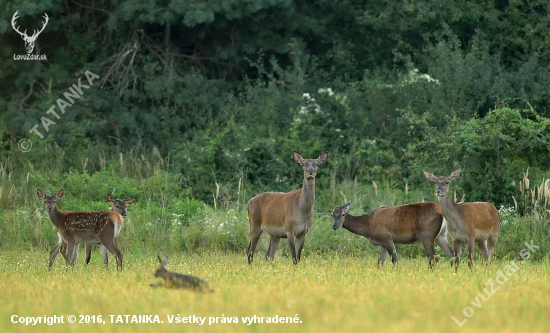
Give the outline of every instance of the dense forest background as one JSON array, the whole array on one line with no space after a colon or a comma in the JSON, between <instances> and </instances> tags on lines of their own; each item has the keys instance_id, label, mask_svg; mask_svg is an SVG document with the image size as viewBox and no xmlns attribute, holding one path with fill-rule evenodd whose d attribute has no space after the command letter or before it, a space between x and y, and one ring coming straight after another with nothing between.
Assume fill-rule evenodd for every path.
<instances>
[{"instance_id":1,"label":"dense forest background","mask_svg":"<svg viewBox=\"0 0 550 333\"><path fill-rule=\"evenodd\" d=\"M444 176L460 166L464 171L457 185L469 200L485 200L500 205L518 197L520 181L529 168L532 177L542 180L550 168L550 2L543 0L443 1L223 0L41 1L4 1L0 22L0 121L2 170L5 174L24 169L35 184L53 184L52 189L60 187L69 173L96 173L131 155L137 164L160 163L181 195L214 204L225 189L240 193L248 188L247 199L261 190L290 190L301 185L301 175L291 158L293 149L310 158L329 150L329 163L321 172L321 187L348 181L369 184L373 181L400 188L431 188L421 174L422 168ZM33 53L48 55L44 61L16 61L14 55L25 54L24 42L10 24L16 10L21 31L41 28L45 12L50 20L36 42ZM57 119L47 111L58 103L80 77L86 85L86 70L101 77ZM18 141L29 137L33 149L21 153ZM153 166L149 175L137 170L130 176L145 179L155 172ZM43 116L56 123L45 131ZM29 132L36 124L45 138Z\"/></svg>"}]
</instances>

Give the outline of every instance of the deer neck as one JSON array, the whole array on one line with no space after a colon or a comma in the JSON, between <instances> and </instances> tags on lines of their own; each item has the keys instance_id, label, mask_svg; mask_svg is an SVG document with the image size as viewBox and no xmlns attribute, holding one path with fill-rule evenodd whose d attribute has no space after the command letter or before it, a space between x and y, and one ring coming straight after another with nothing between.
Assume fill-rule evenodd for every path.
<instances>
[{"instance_id":1,"label":"deer neck","mask_svg":"<svg viewBox=\"0 0 550 333\"><path fill-rule=\"evenodd\" d=\"M299 207L302 212L309 213L311 214L312 208L314 204L315 198L315 179L310 179L304 178L302 190L299 201Z\"/></svg>"},{"instance_id":2,"label":"deer neck","mask_svg":"<svg viewBox=\"0 0 550 333\"><path fill-rule=\"evenodd\" d=\"M47 211L51 221L55 228L60 229L62 226L62 214L57 207L58 206L55 206L53 211Z\"/></svg>"},{"instance_id":3,"label":"deer neck","mask_svg":"<svg viewBox=\"0 0 550 333\"><path fill-rule=\"evenodd\" d=\"M460 218L458 208L458 204L454 202L451 196L448 192L443 196L438 196L438 200L440 204L443 216L444 216L448 223L455 224L459 222Z\"/></svg>"},{"instance_id":4,"label":"deer neck","mask_svg":"<svg viewBox=\"0 0 550 333\"><path fill-rule=\"evenodd\" d=\"M346 213L344 222L342 226L344 228L355 234L364 236L369 238L368 227L370 224L372 214L365 214L361 216L354 216Z\"/></svg>"}]
</instances>

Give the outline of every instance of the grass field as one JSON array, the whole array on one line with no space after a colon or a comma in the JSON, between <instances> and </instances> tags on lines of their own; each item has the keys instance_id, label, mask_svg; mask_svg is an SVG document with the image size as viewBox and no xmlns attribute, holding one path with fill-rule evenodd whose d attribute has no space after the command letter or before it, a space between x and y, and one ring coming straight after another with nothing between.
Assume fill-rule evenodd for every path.
<instances>
[{"instance_id":1,"label":"grass field","mask_svg":"<svg viewBox=\"0 0 550 333\"><path fill-rule=\"evenodd\" d=\"M434 270L428 270L426 258L404 259L395 268L390 264L378 269L375 264L377 258L333 255L307 255L295 270L288 256L278 256L274 262L265 262L259 253L252 266L248 266L245 255L231 253L171 254L168 270L196 275L208 280L216 293L200 294L182 290L152 289L149 284L159 281L152 275L159 265L155 255L125 253L123 272L116 272L113 265L105 269L98 251L94 250L91 265L85 266L83 252L74 268L66 268L62 256L58 257L51 271L47 269L48 252L3 251L0 256L0 332L69 332L73 331L102 332L351 332L546 332L550 326L550 262L515 261L518 271L511 270L510 261L497 261L487 267L478 260L472 272L464 265L455 273L444 259ZM55 315L64 317L64 324L39 324L34 326L11 322L22 317L41 317ZM133 319L122 315L156 315L162 323L125 323ZM169 323L169 315L183 319L192 315L204 318L204 324ZM299 323L266 323L276 316L289 318ZM247 325L243 317L265 317L264 322ZM75 315L78 323L68 324L68 315Z\"/></svg>"}]
</instances>

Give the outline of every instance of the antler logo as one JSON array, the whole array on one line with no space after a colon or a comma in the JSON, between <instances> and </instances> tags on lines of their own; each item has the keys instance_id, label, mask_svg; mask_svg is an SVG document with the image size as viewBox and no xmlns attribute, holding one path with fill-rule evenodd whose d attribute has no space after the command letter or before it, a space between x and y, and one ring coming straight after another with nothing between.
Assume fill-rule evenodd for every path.
<instances>
[{"instance_id":1,"label":"antler logo","mask_svg":"<svg viewBox=\"0 0 550 333\"><path fill-rule=\"evenodd\" d=\"M14 30L21 35L21 36L25 42L25 46L27 53L27 54L31 54L34 48L36 39L44 29L46 26L48 22L49 18L45 12L43 17L45 20L41 29L39 30L34 30L33 35L29 37L26 33L26 29L23 33L19 31L19 26L16 27L16 21L18 17L18 11L16 11L12 18L12 19L11 23Z\"/></svg>"}]
</instances>

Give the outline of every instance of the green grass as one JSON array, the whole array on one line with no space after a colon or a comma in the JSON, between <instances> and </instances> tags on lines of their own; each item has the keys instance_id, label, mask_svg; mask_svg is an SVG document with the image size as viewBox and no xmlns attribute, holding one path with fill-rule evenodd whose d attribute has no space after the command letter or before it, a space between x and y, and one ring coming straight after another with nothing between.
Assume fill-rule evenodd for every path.
<instances>
[{"instance_id":1,"label":"green grass","mask_svg":"<svg viewBox=\"0 0 550 333\"><path fill-rule=\"evenodd\" d=\"M449 332L544 332L550 324L549 283L550 263L546 261L519 263L519 271L512 273L496 293L478 308L470 303L484 288L487 280L496 278L499 270L503 271L510 261L496 261L488 267L478 261L473 271L462 265L455 274L444 259L434 270L428 270L425 258L402 260L395 268L390 264L379 269L375 265L375 258L350 255L328 254L324 255L308 254L295 269L287 256L278 254L274 262L265 262L259 254L252 266L247 266L245 254L210 252L200 254L171 254L167 269L178 272L196 275L209 281L216 293L202 294L182 290L152 289L149 284L159 281L152 276L159 263L154 255L125 253L123 272L116 272L113 266L105 268L96 249L90 266L84 266L82 253L75 268L66 268L60 255L51 271L47 269L48 252L42 251L26 252L7 250L0 255L0 332L67 332L72 331L101 332L179 332L183 331L206 332L422 332L430 331ZM64 315L66 323L68 315L101 315L106 324L68 324L28 326L10 323L13 314L20 316ZM163 324L112 324L110 315L145 315L158 315ZM300 324L244 324L242 317L299 316ZM167 315L207 317L204 325L168 323ZM463 309L469 305L475 312L461 328L450 317L464 320ZM222 324L222 317L237 318L238 323ZM219 317L218 324L208 325L209 317Z\"/></svg>"},{"instance_id":2,"label":"green grass","mask_svg":"<svg viewBox=\"0 0 550 333\"><path fill-rule=\"evenodd\" d=\"M500 209L502 220L495 260L488 268L478 259L472 272L463 264L455 274L444 258L434 270L430 270L421 244L397 245L400 263L393 268L388 258L385 267L378 269L376 265L379 249L363 238L344 230L332 231L330 216L316 216L314 225L308 234L301 264L295 269L291 263L287 242L283 240L274 262L268 263L263 260L269 237L264 234L260 240L253 265L247 266L245 251L248 245L248 224L245 206L247 200L257 193L257 189L237 187L241 183L212 185L214 206L192 198L179 181L179 174L164 170L159 156L146 153L145 161L136 154L81 159L82 168L62 172L58 160L53 159L44 165L18 164L0 170L0 332L66 332L70 331L103 332L202 332L382 332L545 332L550 325L550 248L549 209L541 202L535 203L530 191L518 198L519 208L512 202ZM120 234L119 245L124 255L124 270L116 273L111 255L111 267L105 269L98 249L93 249L91 265L85 266L83 250L75 267L67 269L60 255L51 271L46 268L50 250L57 242L57 236L42 204L36 195L36 186L51 194L64 186L66 195L58 202L60 209L86 211L108 209L107 192L119 198L138 196L138 201L128 209L129 216ZM436 199L431 186L403 189L395 188L388 182L378 184L351 182L329 182L330 178L326 176L319 181L314 213L329 213L334 207L353 199L351 213L358 215L384 205L394 205ZM178 290L152 289L148 285L159 281L152 276L158 267L157 254L169 254L168 270L201 276L218 292L207 295ZM508 265L531 240L540 247L528 262L519 267L490 299L475 306L476 296L486 288L485 283ZM28 326L10 323L12 315L37 317L70 314L91 316L100 315L106 324L71 324ZM112 324L110 315L157 315L165 324ZM243 324L242 317L263 316L299 317L300 324ZM167 315L206 317L206 325L168 324ZM208 317L217 318L236 317L240 323L208 325ZM472 307L473 314L461 328L450 317L463 321L465 307Z\"/></svg>"}]
</instances>

